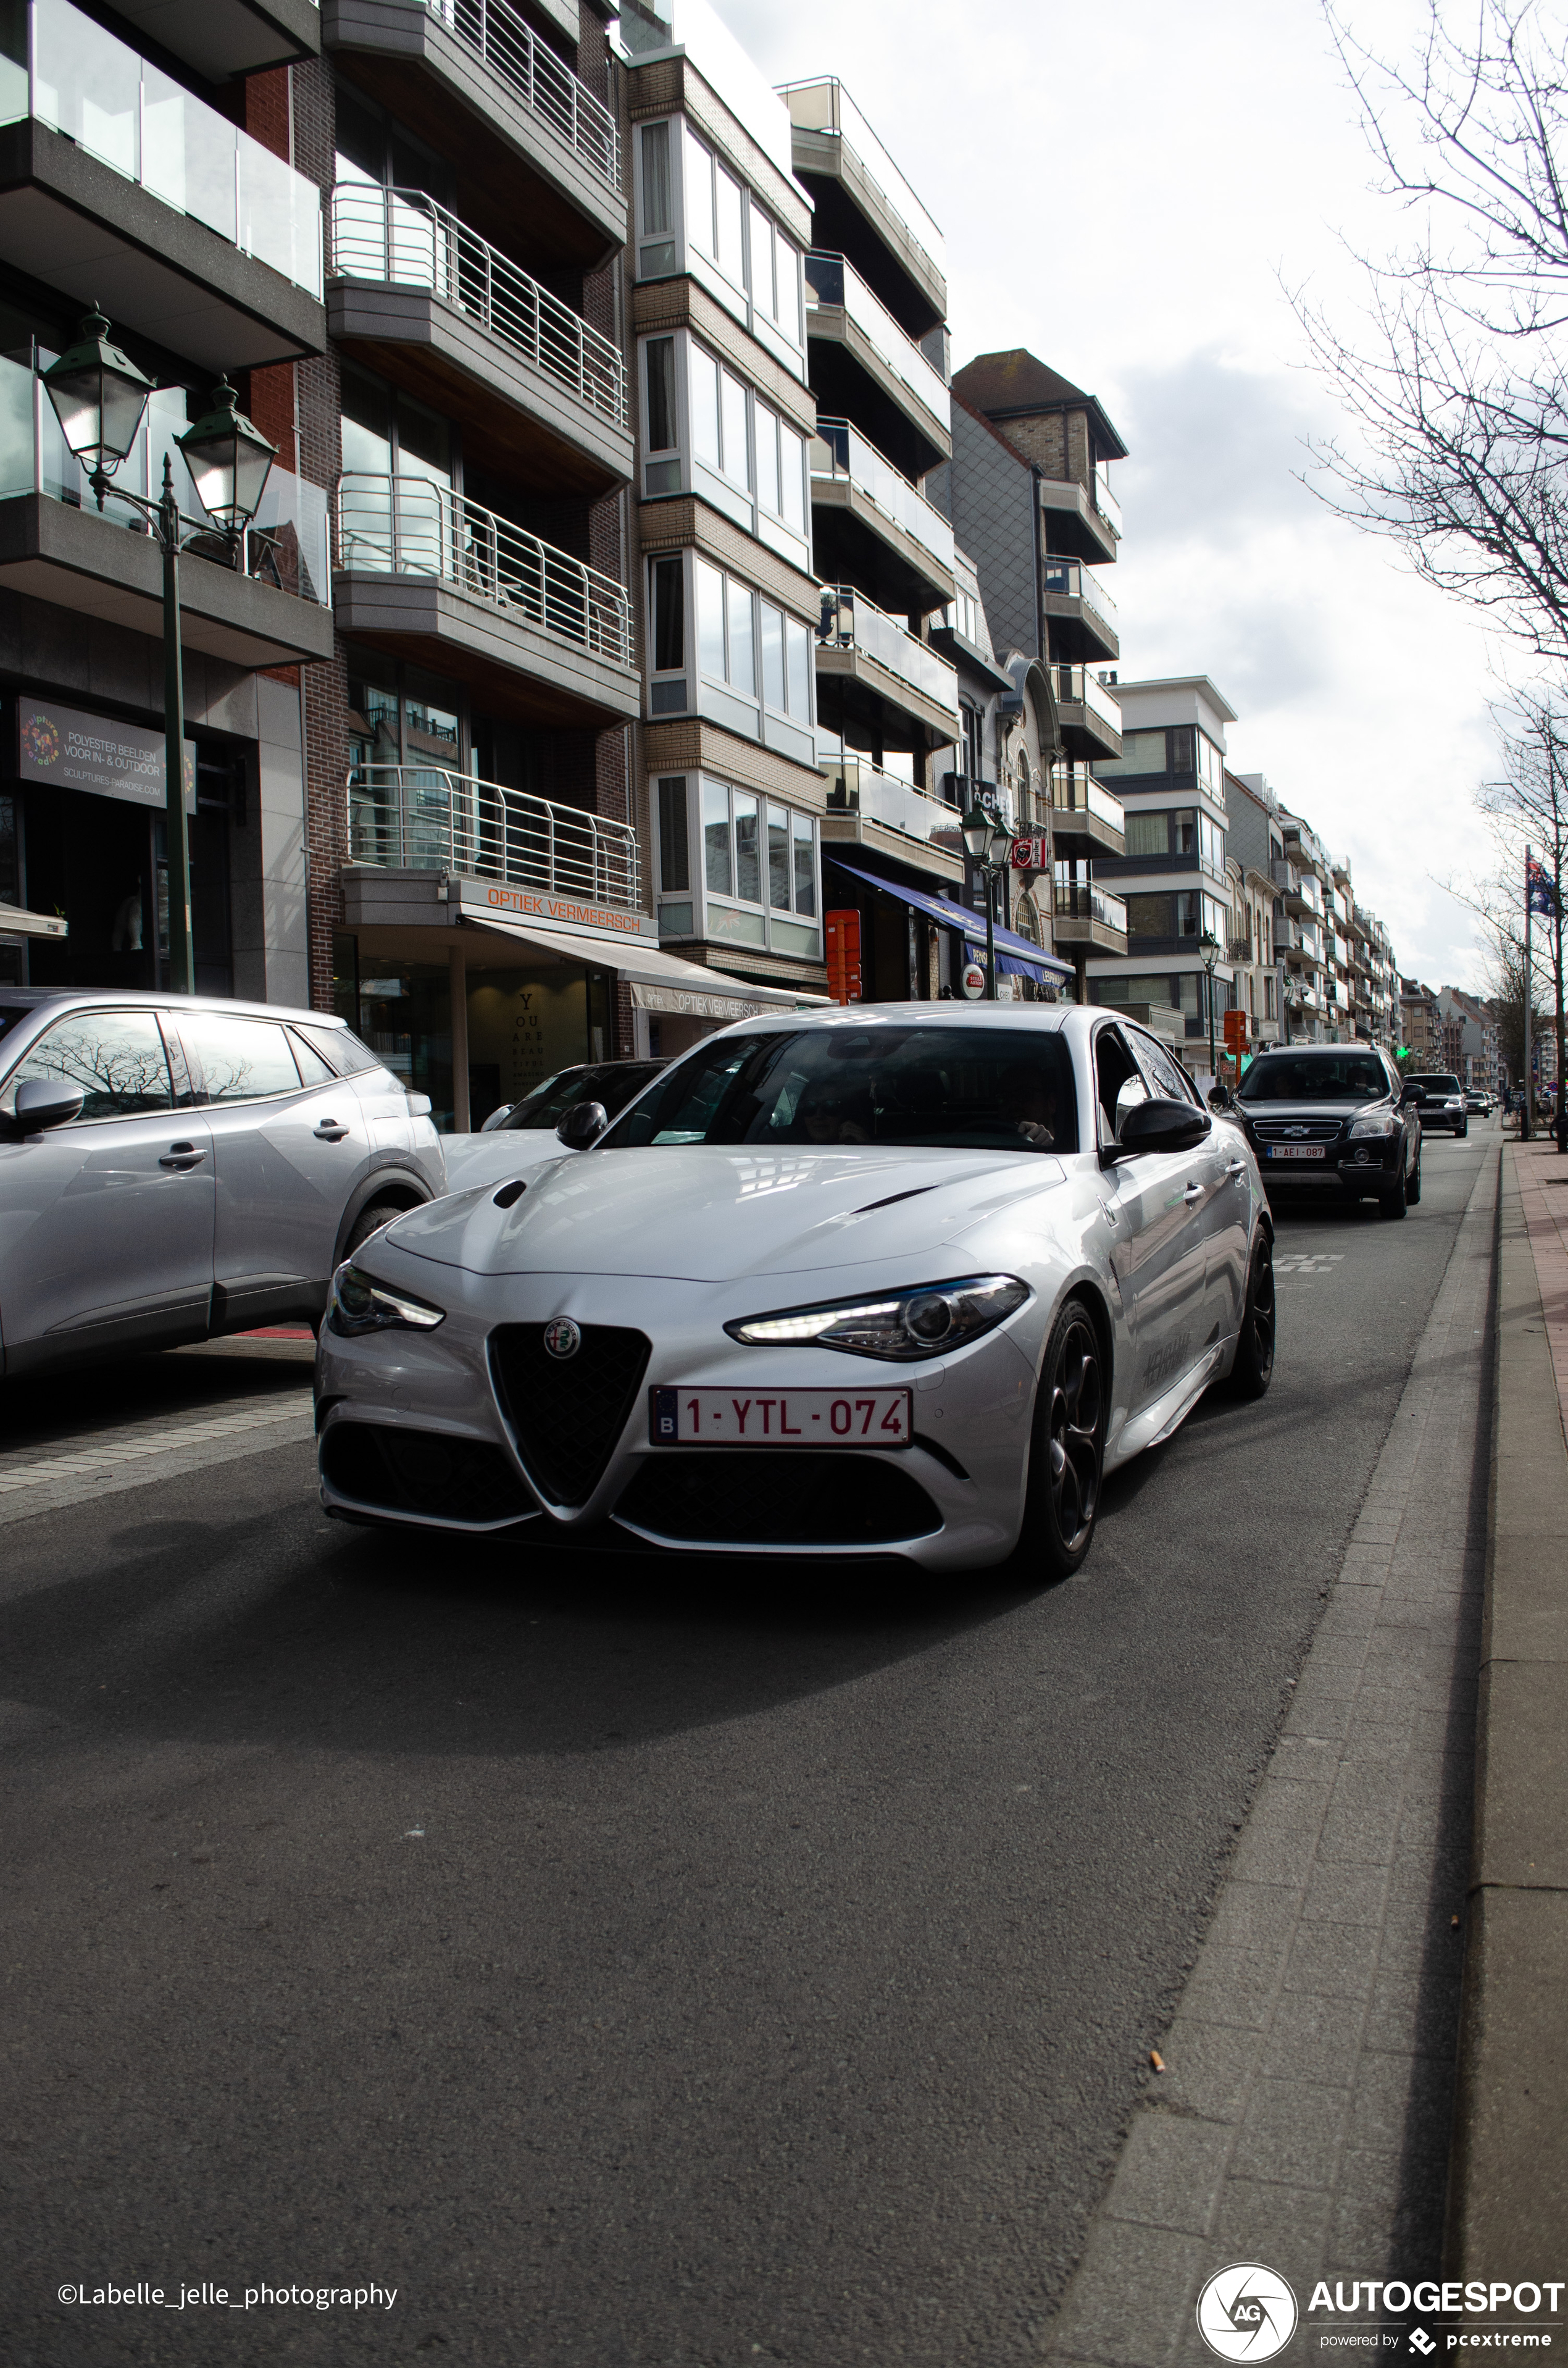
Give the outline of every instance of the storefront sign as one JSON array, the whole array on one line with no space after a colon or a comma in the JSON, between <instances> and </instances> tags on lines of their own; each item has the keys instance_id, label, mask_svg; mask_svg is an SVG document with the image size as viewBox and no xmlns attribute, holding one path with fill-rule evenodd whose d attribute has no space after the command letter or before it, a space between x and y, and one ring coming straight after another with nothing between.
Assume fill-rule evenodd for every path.
<instances>
[{"instance_id":1,"label":"storefront sign","mask_svg":"<svg viewBox=\"0 0 1568 2368\"><path fill-rule=\"evenodd\" d=\"M744 1000L738 997L661 985L653 985L632 982L630 992L634 1008L659 1014L709 1018L729 1022L754 1017L767 1016L783 1007Z\"/></svg>"},{"instance_id":2,"label":"storefront sign","mask_svg":"<svg viewBox=\"0 0 1568 2368\"><path fill-rule=\"evenodd\" d=\"M104 795L161 811L166 802L164 734L21 696L17 700L17 774L22 780ZM188 739L183 749L187 812L194 813L196 805L196 752Z\"/></svg>"},{"instance_id":3,"label":"storefront sign","mask_svg":"<svg viewBox=\"0 0 1568 2368\"><path fill-rule=\"evenodd\" d=\"M969 999L979 999L984 996L986 987L986 972L983 965L977 962L970 961L963 965L960 980L962 995Z\"/></svg>"},{"instance_id":4,"label":"storefront sign","mask_svg":"<svg viewBox=\"0 0 1568 2368\"><path fill-rule=\"evenodd\" d=\"M650 916L543 893L486 882L453 881L454 899L465 909L520 919L530 919L613 938L657 938L657 925Z\"/></svg>"}]
</instances>

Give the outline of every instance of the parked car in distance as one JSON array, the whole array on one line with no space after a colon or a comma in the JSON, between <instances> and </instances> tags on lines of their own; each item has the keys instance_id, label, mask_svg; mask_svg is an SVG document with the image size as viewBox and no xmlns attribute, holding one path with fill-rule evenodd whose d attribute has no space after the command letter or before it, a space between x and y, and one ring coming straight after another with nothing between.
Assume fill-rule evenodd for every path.
<instances>
[{"instance_id":1,"label":"parked car in distance","mask_svg":"<svg viewBox=\"0 0 1568 2368\"><path fill-rule=\"evenodd\" d=\"M282 1322L316 1322L325 1306L334 1269L389 1220L444 1193L445 1166L427 1097L413 1094L338 1018L237 1000L130 992L0 987L0 1348L6 1377L128 1350L160 1348Z\"/></svg>"},{"instance_id":2,"label":"parked car in distance","mask_svg":"<svg viewBox=\"0 0 1568 2368\"><path fill-rule=\"evenodd\" d=\"M1255 1159L1234 1119L1211 1116L1164 1044L1098 1008L1007 1004L853 1007L744 1020L692 1046L573 1160L411 1213L339 1269L316 1359L323 1504L335 1517L464 1532L509 1531L517 1570L533 1546L639 1543L685 1554L887 1557L913 1570L974 1570L1008 1558L1040 1579L1075 1569L1090 1548L1103 1474L1172 1435L1212 1383L1256 1400L1267 1389L1276 1351L1271 1221ZM562 1125L587 1133L591 1105L577 1105Z\"/></svg>"},{"instance_id":3,"label":"parked car in distance","mask_svg":"<svg viewBox=\"0 0 1568 2368\"><path fill-rule=\"evenodd\" d=\"M528 1175L535 1163L569 1155L582 1146L561 1138L556 1132L570 1110L601 1110L605 1121L614 1120L667 1065L662 1059L628 1059L573 1065L547 1079L526 1098L492 1114L476 1134L445 1136L443 1142L449 1190L460 1190Z\"/></svg>"},{"instance_id":4,"label":"parked car in distance","mask_svg":"<svg viewBox=\"0 0 1568 2368\"><path fill-rule=\"evenodd\" d=\"M1468 1111L1471 1114L1491 1117L1494 1106L1492 1095L1483 1090L1477 1089L1466 1089L1465 1098Z\"/></svg>"},{"instance_id":5,"label":"parked car in distance","mask_svg":"<svg viewBox=\"0 0 1568 2368\"><path fill-rule=\"evenodd\" d=\"M1381 1052L1368 1044L1348 1046L1290 1046L1263 1050L1246 1071L1234 1104L1271 1198L1278 1191L1323 1191L1339 1198L1376 1198L1384 1215L1400 1219L1421 1197L1421 1121L1415 1104L1402 1097L1398 1075Z\"/></svg>"},{"instance_id":6,"label":"parked car in distance","mask_svg":"<svg viewBox=\"0 0 1568 2368\"><path fill-rule=\"evenodd\" d=\"M1447 1132L1462 1140L1467 1134L1469 1116L1465 1095L1457 1076L1448 1073L1406 1074L1403 1087L1404 1102L1416 1110L1423 1132Z\"/></svg>"}]
</instances>

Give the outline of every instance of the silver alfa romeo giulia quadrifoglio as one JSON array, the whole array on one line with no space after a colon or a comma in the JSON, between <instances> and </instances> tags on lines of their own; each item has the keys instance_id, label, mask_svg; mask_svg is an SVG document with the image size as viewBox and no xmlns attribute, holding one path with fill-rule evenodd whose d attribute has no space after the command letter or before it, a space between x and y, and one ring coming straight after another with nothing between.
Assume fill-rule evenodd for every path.
<instances>
[{"instance_id":1,"label":"silver alfa romeo giulia quadrifoglio","mask_svg":"<svg viewBox=\"0 0 1568 2368\"><path fill-rule=\"evenodd\" d=\"M1273 1370L1275 1315L1270 1218L1252 1152L1236 1124L1210 1113L1160 1042L1102 1008L947 1005L852 1008L748 1021L700 1042L608 1125L593 1104L568 1112L561 1132L586 1156L520 1158L510 1179L449 1196L388 1226L337 1272L316 1367L323 1502L335 1516L471 1533L703 1553L893 1556L937 1571L995 1565L1021 1548L1049 1572L1076 1568L1090 1545L1104 1473L1170 1435L1213 1383L1258 1397Z\"/></svg>"}]
</instances>

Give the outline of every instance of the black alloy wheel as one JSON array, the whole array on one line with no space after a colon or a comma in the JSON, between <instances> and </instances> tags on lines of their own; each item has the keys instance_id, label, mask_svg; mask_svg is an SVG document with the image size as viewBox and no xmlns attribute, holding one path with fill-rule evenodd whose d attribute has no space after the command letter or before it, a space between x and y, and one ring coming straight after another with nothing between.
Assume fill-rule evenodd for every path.
<instances>
[{"instance_id":1,"label":"black alloy wheel","mask_svg":"<svg viewBox=\"0 0 1568 2368\"><path fill-rule=\"evenodd\" d=\"M1405 1175L1402 1165L1393 1185L1379 1196L1380 1215L1391 1219L1402 1219L1405 1216L1408 1198Z\"/></svg>"},{"instance_id":2,"label":"black alloy wheel","mask_svg":"<svg viewBox=\"0 0 1568 2368\"><path fill-rule=\"evenodd\" d=\"M1256 1234L1236 1353L1229 1382L1233 1395L1244 1400L1256 1400L1266 1394L1273 1374L1276 1341L1277 1304L1271 1239L1260 1226Z\"/></svg>"},{"instance_id":3,"label":"black alloy wheel","mask_svg":"<svg viewBox=\"0 0 1568 2368\"><path fill-rule=\"evenodd\" d=\"M1106 1408L1102 1351L1095 1325L1083 1301L1067 1299L1055 1319L1046 1349L1035 1406L1023 1544L1042 1555L1052 1576L1068 1576L1083 1564L1092 1541L1100 1495Z\"/></svg>"}]
</instances>

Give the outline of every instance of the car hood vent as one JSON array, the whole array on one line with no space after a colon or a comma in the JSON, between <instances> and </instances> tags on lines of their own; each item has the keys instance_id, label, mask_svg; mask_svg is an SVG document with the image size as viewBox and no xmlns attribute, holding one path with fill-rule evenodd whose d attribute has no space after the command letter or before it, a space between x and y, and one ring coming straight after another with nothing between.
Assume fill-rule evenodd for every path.
<instances>
[{"instance_id":1,"label":"car hood vent","mask_svg":"<svg viewBox=\"0 0 1568 2368\"><path fill-rule=\"evenodd\" d=\"M651 1341L637 1330L602 1326L584 1325L576 1352L565 1358L550 1355L544 1347L544 1323L500 1326L490 1336L490 1355L494 1391L528 1476L550 1502L574 1508L587 1500L604 1472L636 1401L651 1354Z\"/></svg>"}]
</instances>

